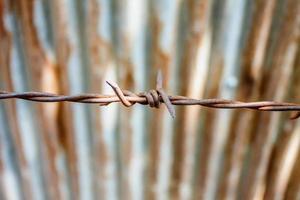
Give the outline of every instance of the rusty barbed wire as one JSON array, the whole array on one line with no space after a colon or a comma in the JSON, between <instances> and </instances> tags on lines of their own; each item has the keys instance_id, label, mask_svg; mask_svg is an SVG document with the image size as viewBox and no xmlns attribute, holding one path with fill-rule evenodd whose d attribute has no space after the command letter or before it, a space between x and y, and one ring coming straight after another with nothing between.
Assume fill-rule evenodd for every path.
<instances>
[{"instance_id":1,"label":"rusty barbed wire","mask_svg":"<svg viewBox=\"0 0 300 200\"><path fill-rule=\"evenodd\" d=\"M190 106L195 105L219 109L251 109L261 111L298 111L290 118L293 119L300 117L300 104L292 103L269 101L244 102L232 100L220 99L195 99L182 96L171 96L166 94L162 87L162 75L160 71L158 72L156 84L156 89L148 92L136 93L127 90L123 90L115 83L108 81L105 82L114 90L115 95L86 94L74 95L66 96L43 92L24 92L18 93L12 92L0 91L0 99L20 99L37 102L70 102L92 104L98 104L101 106L106 106L112 103L121 102L124 106L129 107L135 104L149 105L150 107L159 108L162 103L164 103L172 117L175 118L175 112L174 105Z\"/></svg>"}]
</instances>

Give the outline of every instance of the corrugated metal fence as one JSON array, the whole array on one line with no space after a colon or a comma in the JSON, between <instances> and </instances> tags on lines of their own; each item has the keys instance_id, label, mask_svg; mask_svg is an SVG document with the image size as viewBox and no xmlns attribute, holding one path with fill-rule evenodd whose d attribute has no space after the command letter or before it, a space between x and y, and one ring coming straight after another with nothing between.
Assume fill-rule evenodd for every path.
<instances>
[{"instance_id":1,"label":"corrugated metal fence","mask_svg":"<svg viewBox=\"0 0 300 200\"><path fill-rule=\"evenodd\" d=\"M91 92L104 94L113 93L104 80L114 80L124 88L141 92L155 86L155 75L160 68L164 75L164 87L169 93L198 98L223 98L247 101L268 100L300 102L300 50L299 46L300 24L300 0L294 0L90 0L0 0L0 89L8 91L42 91L63 94L75 94ZM8 100L0 102L0 199L22 199L174 199L300 199L300 120L288 120L288 113L267 113L245 110L215 110L198 107L177 107L177 117L174 121L164 108L157 110L138 105L128 109L116 104L105 107L63 103L32 103L19 100Z\"/></svg>"}]
</instances>

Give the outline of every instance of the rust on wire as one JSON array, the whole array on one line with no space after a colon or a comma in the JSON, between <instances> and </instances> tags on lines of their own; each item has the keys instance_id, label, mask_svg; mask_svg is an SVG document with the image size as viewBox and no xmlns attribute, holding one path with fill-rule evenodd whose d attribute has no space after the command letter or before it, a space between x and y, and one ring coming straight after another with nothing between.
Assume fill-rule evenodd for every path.
<instances>
[{"instance_id":1,"label":"rust on wire","mask_svg":"<svg viewBox=\"0 0 300 200\"><path fill-rule=\"evenodd\" d=\"M220 99L195 99L182 96L171 96L167 95L162 86L162 73L159 71L156 82L156 89L148 92L136 93L127 90L123 90L115 83L107 81L106 82L114 91L115 95L86 94L74 95L68 96L42 92L25 92L19 93L0 91L0 99L10 99L14 98L38 102L71 102L93 104L98 104L101 106L109 105L110 103L121 102L124 106L129 107L136 103L149 106L155 108L159 108L161 103L164 103L170 114L175 119L175 112L174 105L181 105L185 106L192 105L198 105L212 108L223 109L242 109L240 108L252 109L262 111L299 111L290 118L293 119L300 117L300 104L270 101L244 102L232 100Z\"/></svg>"}]
</instances>

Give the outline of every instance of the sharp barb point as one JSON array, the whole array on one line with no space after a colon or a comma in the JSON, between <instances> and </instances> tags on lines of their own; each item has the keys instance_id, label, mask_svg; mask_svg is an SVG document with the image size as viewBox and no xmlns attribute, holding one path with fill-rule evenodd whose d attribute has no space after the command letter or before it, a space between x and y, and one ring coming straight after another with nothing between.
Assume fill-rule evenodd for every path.
<instances>
[{"instance_id":1,"label":"sharp barb point","mask_svg":"<svg viewBox=\"0 0 300 200\"><path fill-rule=\"evenodd\" d=\"M106 82L110 87L115 88L117 87L117 84L111 81L106 81Z\"/></svg>"},{"instance_id":2,"label":"sharp barb point","mask_svg":"<svg viewBox=\"0 0 300 200\"><path fill-rule=\"evenodd\" d=\"M161 89L163 86L163 79L161 70L159 70L157 74L156 87L157 89Z\"/></svg>"}]
</instances>

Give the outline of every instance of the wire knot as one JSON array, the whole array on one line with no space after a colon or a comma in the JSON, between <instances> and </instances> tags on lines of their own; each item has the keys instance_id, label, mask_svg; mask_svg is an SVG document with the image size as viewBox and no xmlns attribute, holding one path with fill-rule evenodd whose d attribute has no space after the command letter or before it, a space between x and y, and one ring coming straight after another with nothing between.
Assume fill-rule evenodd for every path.
<instances>
[{"instance_id":1,"label":"wire knot","mask_svg":"<svg viewBox=\"0 0 300 200\"><path fill-rule=\"evenodd\" d=\"M145 97L147 102L146 101L147 105L148 105L153 108L159 108L161 103L160 98L161 98L158 91L153 89L151 90L150 91L141 93L139 96L144 97Z\"/></svg>"},{"instance_id":2,"label":"wire knot","mask_svg":"<svg viewBox=\"0 0 300 200\"><path fill-rule=\"evenodd\" d=\"M151 90L147 92L143 92L139 94L138 95L129 91L123 90L115 83L107 81L106 80L107 83L113 90L120 101L124 106L129 107L135 104L135 102L131 102L126 98L129 97L143 97L145 98L145 102L140 104L148 105L152 108L159 108L161 103L165 104L170 114L174 119L175 117L175 110L171 102L169 97L164 91L162 87L162 76L161 71L159 71L157 77L156 86L156 90Z\"/></svg>"}]
</instances>

